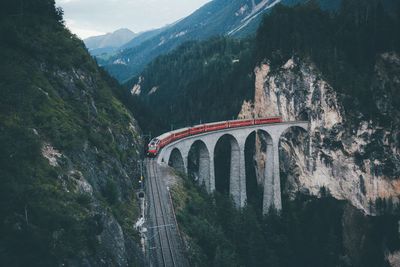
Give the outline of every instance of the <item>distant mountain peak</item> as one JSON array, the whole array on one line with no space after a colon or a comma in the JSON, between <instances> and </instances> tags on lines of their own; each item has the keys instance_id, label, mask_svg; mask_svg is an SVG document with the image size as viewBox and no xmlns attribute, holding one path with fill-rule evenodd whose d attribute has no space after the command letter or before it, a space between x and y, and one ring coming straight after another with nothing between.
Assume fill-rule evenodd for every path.
<instances>
[{"instance_id":1,"label":"distant mountain peak","mask_svg":"<svg viewBox=\"0 0 400 267\"><path fill-rule=\"evenodd\" d=\"M95 36L84 39L84 42L86 46L93 56L94 55L100 54L103 52L110 52L115 50L122 46L133 39L137 34L126 28L122 28L113 32L98 36Z\"/></svg>"},{"instance_id":2,"label":"distant mountain peak","mask_svg":"<svg viewBox=\"0 0 400 267\"><path fill-rule=\"evenodd\" d=\"M127 28L119 28L121 29L117 29L117 30L113 32L115 33L124 32L128 32L134 34L136 34L129 29Z\"/></svg>"}]
</instances>

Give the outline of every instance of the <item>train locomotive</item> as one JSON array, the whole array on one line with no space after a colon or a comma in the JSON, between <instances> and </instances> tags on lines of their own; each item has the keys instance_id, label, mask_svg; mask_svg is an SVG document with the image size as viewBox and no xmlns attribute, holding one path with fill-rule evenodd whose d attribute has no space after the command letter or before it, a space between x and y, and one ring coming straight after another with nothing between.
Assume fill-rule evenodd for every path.
<instances>
[{"instance_id":1,"label":"train locomotive","mask_svg":"<svg viewBox=\"0 0 400 267\"><path fill-rule=\"evenodd\" d=\"M283 122L281 117L270 117L268 118L264 118L241 120L237 120L227 121L197 125L189 128L185 128L165 133L160 136L153 138L148 145L147 156L150 157L156 157L161 149L165 146L173 142L186 137L189 136L197 135L209 132L222 130L230 128L236 128L257 125L277 123Z\"/></svg>"}]
</instances>

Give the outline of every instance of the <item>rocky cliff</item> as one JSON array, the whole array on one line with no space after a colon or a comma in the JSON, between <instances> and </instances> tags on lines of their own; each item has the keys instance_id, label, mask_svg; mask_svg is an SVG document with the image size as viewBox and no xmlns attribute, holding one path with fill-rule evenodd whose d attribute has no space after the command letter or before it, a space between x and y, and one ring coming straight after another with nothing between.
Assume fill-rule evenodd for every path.
<instances>
[{"instance_id":1,"label":"rocky cliff","mask_svg":"<svg viewBox=\"0 0 400 267\"><path fill-rule=\"evenodd\" d=\"M349 108L348 103L356 100L344 95L339 95L329 83L325 81L321 73L312 62L295 57L288 60L284 65L273 68L266 62L255 68L256 83L255 88L255 98L253 103L245 101L239 117L282 116L284 121L310 120L309 137L298 131L287 133L281 140L281 172L287 173L286 190L291 193L301 190L318 196L321 187L326 187L335 198L349 200L353 205L367 213L376 213L375 204L379 198L397 202L400 194L400 179L399 131L398 110L386 100L392 97L399 86L400 78L400 64L399 55L395 53L385 53L380 55L374 69L373 82L371 86L372 97L379 112L375 118L366 119L364 115ZM390 114L392 120L388 123L383 122L378 117ZM258 153L258 161L261 165L265 156Z\"/></svg>"}]
</instances>

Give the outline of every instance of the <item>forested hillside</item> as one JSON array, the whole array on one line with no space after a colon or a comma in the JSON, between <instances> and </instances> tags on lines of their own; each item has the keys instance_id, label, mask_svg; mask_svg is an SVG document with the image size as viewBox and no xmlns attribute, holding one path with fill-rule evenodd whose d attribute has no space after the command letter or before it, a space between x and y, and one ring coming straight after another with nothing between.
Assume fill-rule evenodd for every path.
<instances>
[{"instance_id":1,"label":"forested hillside","mask_svg":"<svg viewBox=\"0 0 400 267\"><path fill-rule=\"evenodd\" d=\"M82 42L64 27L61 10L55 8L53 0L1 1L0 8L0 89L0 266L129 266L142 264L136 243L137 235L132 227L139 215L134 190L138 185L136 163L141 151L140 131L134 118L114 96L113 91L121 89L99 68L87 52Z\"/></svg>"},{"instance_id":2,"label":"forested hillside","mask_svg":"<svg viewBox=\"0 0 400 267\"><path fill-rule=\"evenodd\" d=\"M253 68L252 53L252 45L249 41L220 38L215 38L201 43L195 42L188 42L169 54L158 58L148 65L139 77L129 82L129 86L133 94L138 94L143 100L147 106L165 122L167 126L174 125L174 128L181 127L202 121L219 120L233 117L241 107L243 99L251 99L253 95L252 89L254 82L254 77L251 73Z\"/></svg>"},{"instance_id":3,"label":"forested hillside","mask_svg":"<svg viewBox=\"0 0 400 267\"><path fill-rule=\"evenodd\" d=\"M231 199L217 192L211 196L207 194L204 188L200 188L185 177L173 190L174 199L177 210L177 219L181 226L188 244L190 261L196 266L272 266L276 267L311 266L319 267L324 266L358 266L368 267L389 266L384 253L392 252L400 248L400 241L397 233L397 222L398 218L386 213L379 217L367 217L346 202L334 199L325 188L321 188L319 198L307 196L299 193L292 201L284 197L282 213L278 213L273 210L266 216L262 216L255 206L249 205L239 210L235 207Z\"/></svg>"}]
</instances>

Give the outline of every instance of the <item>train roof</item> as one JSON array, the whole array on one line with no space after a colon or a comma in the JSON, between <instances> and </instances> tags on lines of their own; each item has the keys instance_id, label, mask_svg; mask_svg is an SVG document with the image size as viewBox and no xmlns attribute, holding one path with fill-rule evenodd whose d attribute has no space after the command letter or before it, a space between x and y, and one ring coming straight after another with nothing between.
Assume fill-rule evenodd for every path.
<instances>
[{"instance_id":1,"label":"train roof","mask_svg":"<svg viewBox=\"0 0 400 267\"><path fill-rule=\"evenodd\" d=\"M218 122L214 122L203 124L206 125L213 125L226 123L228 121L220 121Z\"/></svg>"},{"instance_id":2,"label":"train roof","mask_svg":"<svg viewBox=\"0 0 400 267\"><path fill-rule=\"evenodd\" d=\"M161 140L168 137L168 136L172 134L170 132L166 132L168 133L165 133L157 137L157 139Z\"/></svg>"},{"instance_id":3,"label":"train roof","mask_svg":"<svg viewBox=\"0 0 400 267\"><path fill-rule=\"evenodd\" d=\"M180 132L187 130L191 129L189 128L191 127L184 127L186 128L181 128L170 132L168 133L172 134Z\"/></svg>"},{"instance_id":4,"label":"train roof","mask_svg":"<svg viewBox=\"0 0 400 267\"><path fill-rule=\"evenodd\" d=\"M269 117L251 118L236 120L214 122L202 124L194 125L190 127L187 127L171 131L163 134L156 138L160 140L169 137L171 134L178 133L182 131L188 130L191 128L205 126L210 125L214 125L228 122L239 121L244 121L256 119L268 119L282 118L279 116L273 116Z\"/></svg>"},{"instance_id":5,"label":"train roof","mask_svg":"<svg viewBox=\"0 0 400 267\"><path fill-rule=\"evenodd\" d=\"M172 134L181 132L182 131L189 130L190 128L188 127L184 127L186 128L183 128L172 131L165 133L157 137L156 138L160 140L168 137Z\"/></svg>"},{"instance_id":6,"label":"train roof","mask_svg":"<svg viewBox=\"0 0 400 267\"><path fill-rule=\"evenodd\" d=\"M202 124L192 126L191 128L198 127L200 127L210 125L215 125L225 123L230 121L220 121L218 122L213 122ZM241 121L239 120L233 120L236 121Z\"/></svg>"}]
</instances>

